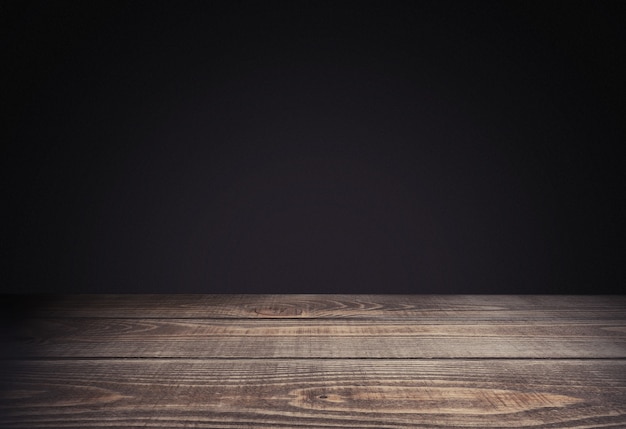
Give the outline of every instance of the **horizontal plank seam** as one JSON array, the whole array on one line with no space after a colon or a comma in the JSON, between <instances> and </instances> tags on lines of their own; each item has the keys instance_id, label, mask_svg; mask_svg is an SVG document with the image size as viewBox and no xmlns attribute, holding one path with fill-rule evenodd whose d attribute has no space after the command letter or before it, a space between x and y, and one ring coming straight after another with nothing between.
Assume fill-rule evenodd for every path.
<instances>
[{"instance_id":1,"label":"horizontal plank seam","mask_svg":"<svg viewBox=\"0 0 626 429\"><path fill-rule=\"evenodd\" d=\"M101 357L91 356L65 356L53 357L34 356L30 357L0 357L0 361L4 362L17 361L72 361L87 360L94 361L101 360L105 361L114 360L183 360L206 361L219 360L234 361L238 360L243 361L251 360L255 361L272 360L308 361L321 360L383 360L406 361L430 361L445 360L468 361L517 361L622 361L626 362L626 357L588 357L584 358L578 357L287 357L196 357L190 356L186 357L174 356L105 356Z\"/></svg>"},{"instance_id":2,"label":"horizontal plank seam","mask_svg":"<svg viewBox=\"0 0 626 429\"><path fill-rule=\"evenodd\" d=\"M174 319L183 320L371 320L375 321L388 320L393 322L398 321L414 321L422 318L433 319L433 317L427 316L400 316L396 317L380 316L376 317L368 316L347 316L341 317L331 316L327 317L323 316L309 317L239 317L203 317L169 316L165 317L143 316L134 317L132 316L77 316L68 315L64 316L33 316L26 319L17 319L18 323L25 320L47 320L70 319L103 319L107 320L116 319L141 320L170 320ZM532 320L579 320L583 321L590 320L617 320L626 321L626 317L622 316L595 317L587 319L578 319L575 317L568 317L564 319L546 316L542 317L533 317ZM445 319L458 320L474 320L478 321L482 320L487 321L518 320L505 317L499 318L483 318L473 317L467 318L462 315L458 316L454 316L446 315ZM4 322L14 322L11 320L0 320Z\"/></svg>"}]
</instances>

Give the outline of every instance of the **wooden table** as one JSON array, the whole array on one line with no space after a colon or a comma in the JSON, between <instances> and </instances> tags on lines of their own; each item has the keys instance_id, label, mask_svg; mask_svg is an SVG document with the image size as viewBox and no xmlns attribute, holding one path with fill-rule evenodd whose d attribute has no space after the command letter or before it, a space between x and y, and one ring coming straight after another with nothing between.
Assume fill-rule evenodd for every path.
<instances>
[{"instance_id":1,"label":"wooden table","mask_svg":"<svg viewBox=\"0 0 626 429\"><path fill-rule=\"evenodd\" d=\"M0 428L432 428L453 427L482 428L626 428L626 296L336 295L80 295L56 297L29 306L9 305L28 314L5 320L2 335L0 394Z\"/></svg>"}]
</instances>

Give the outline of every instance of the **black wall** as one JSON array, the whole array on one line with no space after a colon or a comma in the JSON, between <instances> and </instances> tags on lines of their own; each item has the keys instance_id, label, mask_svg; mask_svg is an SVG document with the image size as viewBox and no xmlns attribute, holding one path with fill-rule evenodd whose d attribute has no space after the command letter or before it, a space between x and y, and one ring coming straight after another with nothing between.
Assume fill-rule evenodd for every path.
<instances>
[{"instance_id":1,"label":"black wall","mask_svg":"<svg viewBox=\"0 0 626 429\"><path fill-rule=\"evenodd\" d=\"M2 2L5 122L2 174L6 205L3 226L4 292L114 292L525 293L615 293L624 284L624 204L625 10L622 2L336 2L120 2L19 2Z\"/></svg>"}]
</instances>

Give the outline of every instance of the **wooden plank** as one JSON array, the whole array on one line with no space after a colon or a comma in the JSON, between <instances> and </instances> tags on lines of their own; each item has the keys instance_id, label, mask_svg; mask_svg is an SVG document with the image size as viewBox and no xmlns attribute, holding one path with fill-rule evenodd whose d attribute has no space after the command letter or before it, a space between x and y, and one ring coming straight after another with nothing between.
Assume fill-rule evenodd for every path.
<instances>
[{"instance_id":1,"label":"wooden plank","mask_svg":"<svg viewBox=\"0 0 626 429\"><path fill-rule=\"evenodd\" d=\"M626 361L590 361L451 360L384 361L376 360L235 360L141 360L93 360L5 362L0 378L1 427L6 428L128 428L132 427L203 428L325 428L348 427L371 428L434 428L438 427L489 428L614 428L626 426Z\"/></svg>"},{"instance_id":2,"label":"wooden plank","mask_svg":"<svg viewBox=\"0 0 626 429\"><path fill-rule=\"evenodd\" d=\"M103 338L108 341L113 335L115 339L136 340L142 338L152 337L156 340L174 338L194 338L211 336L222 337L242 336L246 337L325 336L425 336L446 337L453 336L482 337L549 337L554 339L562 337L602 337L607 338L626 337L626 320L544 321L533 320L496 323L442 320L437 323L425 323L413 321L348 319L344 320L315 319L287 320L268 319L260 320L243 319L239 320L221 319L130 319L108 318L104 319L76 318L54 318L52 319L34 319L20 323L13 331L23 336L40 337L41 340L50 338L73 337L85 340L91 337Z\"/></svg>"},{"instance_id":3,"label":"wooden plank","mask_svg":"<svg viewBox=\"0 0 626 429\"><path fill-rule=\"evenodd\" d=\"M74 319L39 319L23 323L21 327L4 334L1 356L7 358L42 356L49 357L166 357L247 358L252 354L257 358L468 358L626 358L626 322L602 321L575 324L539 323L532 321L525 323L420 324L403 322L350 320L244 320L144 319Z\"/></svg>"},{"instance_id":4,"label":"wooden plank","mask_svg":"<svg viewBox=\"0 0 626 429\"><path fill-rule=\"evenodd\" d=\"M602 318L626 319L626 295L604 296L511 295L280 295L250 295L82 295L39 297L2 297L7 310L16 308L28 317L156 318L318 318L368 318L434 320L445 318L449 320L488 320L497 321L538 319L547 320L576 320Z\"/></svg>"},{"instance_id":5,"label":"wooden plank","mask_svg":"<svg viewBox=\"0 0 626 429\"><path fill-rule=\"evenodd\" d=\"M0 340L0 428L190 427L203 428L278 428L311 427L416 428L468 427L483 428L557 428L626 427L626 296L543 296L259 295L109 295L19 299L4 296Z\"/></svg>"}]
</instances>

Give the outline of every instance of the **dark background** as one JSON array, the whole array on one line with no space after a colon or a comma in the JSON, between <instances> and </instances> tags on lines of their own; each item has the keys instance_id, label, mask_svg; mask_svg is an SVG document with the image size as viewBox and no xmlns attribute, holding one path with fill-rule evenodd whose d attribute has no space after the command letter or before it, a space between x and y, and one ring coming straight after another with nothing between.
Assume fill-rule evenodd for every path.
<instances>
[{"instance_id":1,"label":"dark background","mask_svg":"<svg viewBox=\"0 0 626 429\"><path fill-rule=\"evenodd\" d=\"M472 293L616 293L624 283L624 138L626 58L623 2L348 2L53 2L1 2L4 141L2 168L4 199L2 292L83 292Z\"/></svg>"}]
</instances>

